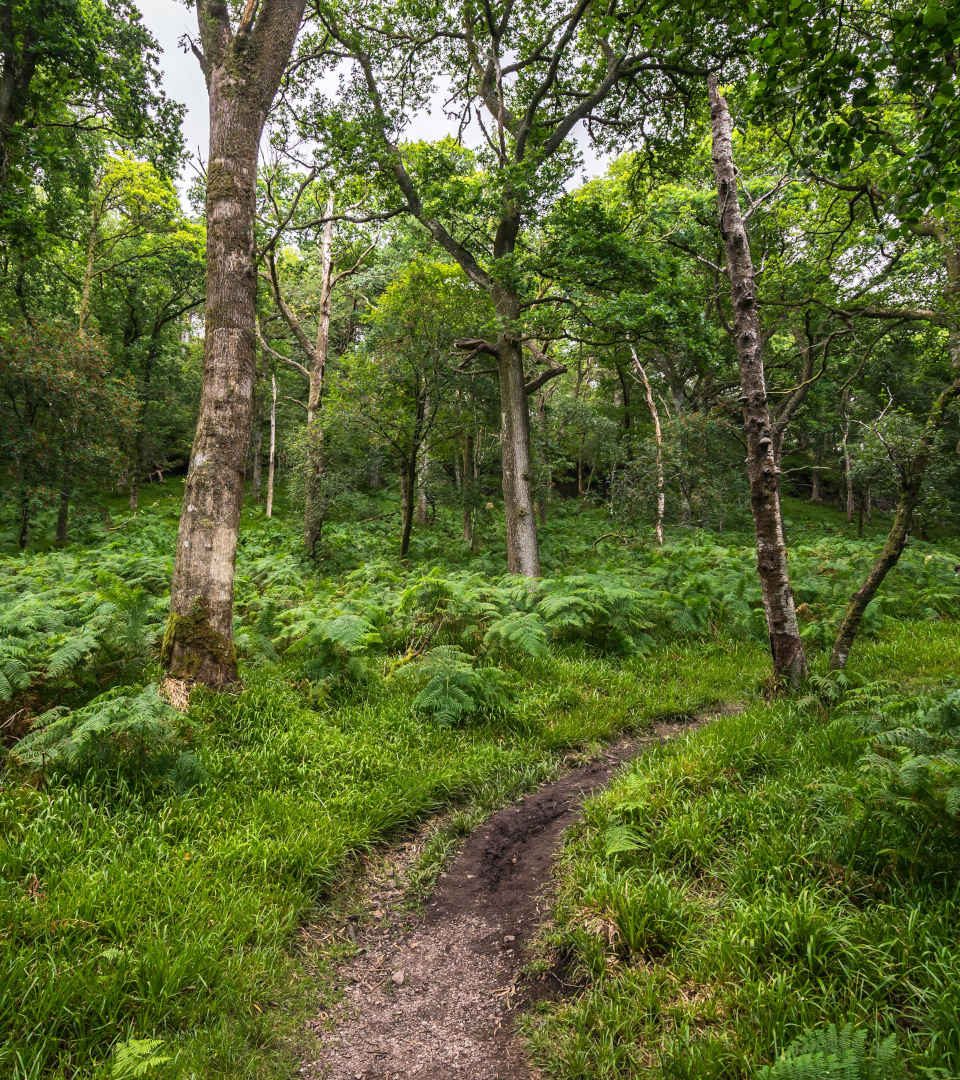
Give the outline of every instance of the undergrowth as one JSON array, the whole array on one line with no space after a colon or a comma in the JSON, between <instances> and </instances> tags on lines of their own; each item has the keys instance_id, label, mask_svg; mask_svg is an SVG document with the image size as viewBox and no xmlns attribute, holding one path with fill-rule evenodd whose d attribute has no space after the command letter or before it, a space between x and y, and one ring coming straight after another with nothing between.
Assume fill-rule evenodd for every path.
<instances>
[{"instance_id":1,"label":"undergrowth","mask_svg":"<svg viewBox=\"0 0 960 1080\"><path fill-rule=\"evenodd\" d=\"M837 694L821 676L819 699L756 705L640 758L613 788L589 804L584 826L566 853L556 925L546 944L573 990L531 1019L529 1031L537 1062L550 1078L625 1078L845 1078L952 1077L960 1075L960 948L955 931L960 915L960 832L954 810L957 733L956 651L960 640L955 626L915 625L863 650L862 662Z\"/></svg>"},{"instance_id":2,"label":"undergrowth","mask_svg":"<svg viewBox=\"0 0 960 1080\"><path fill-rule=\"evenodd\" d=\"M298 928L335 885L352 858L447 805L509 792L546 774L562 754L648 720L757 694L767 661L749 536L678 533L662 551L610 529L601 511L557 506L543 537L544 580L532 583L505 575L498 539L474 557L457 545L455 516L441 508L436 525L415 535L409 564L394 560L395 521L329 522L319 568L300 556L297 520L247 511L238 556L236 633L245 686L239 695L196 695L188 717L173 717L152 691L170 576L177 506L175 494L90 536L91 546L0 558L0 717L7 739L32 729L7 755L0 800L0 1074L18 1080L146 1076L243 1079L289 1076L314 988L294 943ZM867 624L863 655L874 667L909 672L918 627L932 627L944 642L955 636L956 599L950 546L918 546L908 552ZM812 527L792 540L804 632L813 643L827 639L843 598L871 559L871 546ZM661 860L641 890L647 915L634 914L617 949L668 953L700 901L677 889L683 864ZM954 660L932 644L922 656L931 680ZM759 734L741 749L744 768L765 769ZM678 820L664 833L683 849L685 824ZM823 695L802 714L823 718ZM623 852L605 871L616 884ZM755 1060L773 1060L766 1043Z\"/></svg>"}]
</instances>

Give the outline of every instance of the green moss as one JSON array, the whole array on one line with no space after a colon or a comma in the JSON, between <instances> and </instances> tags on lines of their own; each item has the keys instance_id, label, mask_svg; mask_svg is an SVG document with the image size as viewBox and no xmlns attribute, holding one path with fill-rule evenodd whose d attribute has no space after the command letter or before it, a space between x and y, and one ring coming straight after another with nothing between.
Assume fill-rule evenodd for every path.
<instances>
[{"instance_id":1,"label":"green moss","mask_svg":"<svg viewBox=\"0 0 960 1080\"><path fill-rule=\"evenodd\" d=\"M187 614L170 613L161 645L161 661L165 669L174 677L193 680L198 678L211 669L236 673L237 660L233 643L211 626L208 606L203 598L196 598Z\"/></svg>"}]
</instances>

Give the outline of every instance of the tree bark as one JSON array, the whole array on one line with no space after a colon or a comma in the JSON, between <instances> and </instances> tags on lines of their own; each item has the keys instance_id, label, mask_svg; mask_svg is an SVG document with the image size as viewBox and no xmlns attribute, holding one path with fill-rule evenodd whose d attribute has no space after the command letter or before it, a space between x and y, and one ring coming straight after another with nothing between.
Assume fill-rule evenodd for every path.
<instances>
[{"instance_id":1,"label":"tree bark","mask_svg":"<svg viewBox=\"0 0 960 1080\"><path fill-rule=\"evenodd\" d=\"M505 323L497 339L497 360L500 394L502 450L502 485L504 500L508 572L529 577L540 577L540 564L533 495L529 407L525 383L521 343L511 326L517 315L517 302L514 296L504 294L497 290L494 297L496 309Z\"/></svg>"},{"instance_id":2,"label":"tree bark","mask_svg":"<svg viewBox=\"0 0 960 1080\"><path fill-rule=\"evenodd\" d=\"M26 487L22 487L20 492L19 503L18 548L21 551L26 549L29 539L31 520L31 506L30 493Z\"/></svg>"},{"instance_id":3,"label":"tree bark","mask_svg":"<svg viewBox=\"0 0 960 1080\"><path fill-rule=\"evenodd\" d=\"M269 429L268 468L265 514L268 519L272 517L274 494L276 459L276 430L277 386L276 375L271 373L271 403L269 419Z\"/></svg>"},{"instance_id":4,"label":"tree bark","mask_svg":"<svg viewBox=\"0 0 960 1080\"><path fill-rule=\"evenodd\" d=\"M308 389L306 439L306 479L304 525L304 540L308 555L313 559L322 534L324 511L323 485L325 470L324 435L321 414L325 384L325 374L331 324L333 283L333 243L335 198L332 192L328 196L321 246L321 300L316 341L311 360Z\"/></svg>"},{"instance_id":5,"label":"tree bark","mask_svg":"<svg viewBox=\"0 0 960 1080\"><path fill-rule=\"evenodd\" d=\"M63 485L59 493L58 500L58 511L55 534L55 542L57 546L65 546L68 541L69 529L69 513L71 493L69 486Z\"/></svg>"},{"instance_id":6,"label":"tree bark","mask_svg":"<svg viewBox=\"0 0 960 1080\"><path fill-rule=\"evenodd\" d=\"M664 542L665 491L665 477L663 461L663 439L659 413L646 372L635 350L631 344L631 353L634 365L643 385L647 405L654 428L655 442L655 461L657 492L655 525L654 529L656 542L661 547Z\"/></svg>"},{"instance_id":7,"label":"tree bark","mask_svg":"<svg viewBox=\"0 0 960 1080\"><path fill-rule=\"evenodd\" d=\"M476 470L475 445L473 433L469 430L465 433L462 451L462 478L461 491L463 503L463 539L472 553L474 551L475 537L475 502L477 497L476 486Z\"/></svg>"},{"instance_id":8,"label":"tree bark","mask_svg":"<svg viewBox=\"0 0 960 1080\"><path fill-rule=\"evenodd\" d=\"M204 364L200 408L181 516L171 594L171 612L163 642L162 659L168 678L222 687L236 682L238 676L232 626L234 575L245 461L250 436L255 378L255 342L256 280L254 233L257 161L261 134L302 19L306 0L274 0L260 6L248 2L234 31L227 6L216 0L197 0L200 45L197 51L208 87L210 130L206 191L207 257Z\"/></svg>"},{"instance_id":9,"label":"tree bark","mask_svg":"<svg viewBox=\"0 0 960 1080\"><path fill-rule=\"evenodd\" d=\"M712 156L717 186L721 233L725 245L734 313L734 339L739 362L745 435L747 446L747 469L756 537L757 563L776 684L796 686L806 677L807 668L790 581L780 502L779 469L775 453L775 443L767 397L762 352L762 340L749 239L739 204L732 141L732 122L727 103L718 90L715 76L708 78L712 132Z\"/></svg>"},{"instance_id":10,"label":"tree bark","mask_svg":"<svg viewBox=\"0 0 960 1080\"><path fill-rule=\"evenodd\" d=\"M401 496L402 520L400 546L400 558L405 559L409 552L414 514L414 502L416 482L416 456L412 455L405 463L400 479L401 483Z\"/></svg>"}]
</instances>

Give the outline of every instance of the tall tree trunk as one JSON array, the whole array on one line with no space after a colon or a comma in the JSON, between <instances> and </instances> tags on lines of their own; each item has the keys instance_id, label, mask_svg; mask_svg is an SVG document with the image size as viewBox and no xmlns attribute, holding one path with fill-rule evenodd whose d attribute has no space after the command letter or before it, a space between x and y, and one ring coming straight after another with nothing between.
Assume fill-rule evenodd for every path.
<instances>
[{"instance_id":1,"label":"tall tree trunk","mask_svg":"<svg viewBox=\"0 0 960 1080\"><path fill-rule=\"evenodd\" d=\"M251 480L251 490L255 503L260 504L262 497L262 453L263 433L262 418L259 414L259 407L254 421L251 454L251 464L250 468Z\"/></svg>"},{"instance_id":2,"label":"tall tree trunk","mask_svg":"<svg viewBox=\"0 0 960 1080\"><path fill-rule=\"evenodd\" d=\"M69 526L69 514L71 491L69 484L63 484L59 492L58 501L58 510L55 535L55 542L57 546L64 546L68 542Z\"/></svg>"},{"instance_id":3,"label":"tall tree trunk","mask_svg":"<svg viewBox=\"0 0 960 1080\"><path fill-rule=\"evenodd\" d=\"M525 383L521 342L509 325L516 319L518 306L516 297L498 291L494 299L498 313L506 322L497 339L497 359L500 393L502 448L502 482L504 501L508 572L537 578L540 574L539 550L534 512L529 408Z\"/></svg>"},{"instance_id":4,"label":"tall tree trunk","mask_svg":"<svg viewBox=\"0 0 960 1080\"><path fill-rule=\"evenodd\" d=\"M850 420L846 418L844 424L841 445L843 469L845 486L845 496L844 503L846 520L848 524L852 524L855 512L856 500L851 457L849 450L849 436Z\"/></svg>"},{"instance_id":5,"label":"tall tree trunk","mask_svg":"<svg viewBox=\"0 0 960 1080\"><path fill-rule=\"evenodd\" d=\"M24 486L20 488L19 503L18 549L22 551L26 549L29 539L31 520L31 500L29 490Z\"/></svg>"},{"instance_id":6,"label":"tall tree trunk","mask_svg":"<svg viewBox=\"0 0 960 1080\"><path fill-rule=\"evenodd\" d=\"M317 335L310 366L307 405L306 454L306 480L304 526L304 540L308 556L314 557L321 537L325 512L323 489L325 466L324 434L321 414L325 384L325 372L328 353L332 310L333 276L333 244L335 199L331 191L327 200L321 246L321 295Z\"/></svg>"},{"instance_id":7,"label":"tall tree trunk","mask_svg":"<svg viewBox=\"0 0 960 1080\"><path fill-rule=\"evenodd\" d=\"M647 374L635 350L631 344L631 353L634 365L643 385L648 409L653 424L655 439L655 461L657 492L655 525L654 529L657 545L662 546L664 542L665 490L665 477L663 461L663 437L659 413Z\"/></svg>"},{"instance_id":8,"label":"tall tree trunk","mask_svg":"<svg viewBox=\"0 0 960 1080\"><path fill-rule=\"evenodd\" d=\"M414 453L406 460L401 476L401 488L402 520L400 546L400 558L405 559L409 552L414 514L414 508L416 481L416 454Z\"/></svg>"},{"instance_id":9,"label":"tall tree trunk","mask_svg":"<svg viewBox=\"0 0 960 1080\"><path fill-rule=\"evenodd\" d=\"M427 474L429 462L427 445L423 446L419 455L416 473L416 503L415 516L417 524L426 526L429 516L429 503L427 487Z\"/></svg>"},{"instance_id":10,"label":"tall tree trunk","mask_svg":"<svg viewBox=\"0 0 960 1080\"><path fill-rule=\"evenodd\" d=\"M476 487L476 467L474 434L468 429L464 437L462 452L462 483L461 488L463 504L463 538L470 550L474 551L475 535L475 504L477 496Z\"/></svg>"},{"instance_id":11,"label":"tall tree trunk","mask_svg":"<svg viewBox=\"0 0 960 1080\"><path fill-rule=\"evenodd\" d=\"M276 423L277 401L277 382L275 373L271 373L271 403L269 421L268 473L265 512L267 518L272 518L275 481L276 459Z\"/></svg>"},{"instance_id":12,"label":"tall tree trunk","mask_svg":"<svg viewBox=\"0 0 960 1080\"><path fill-rule=\"evenodd\" d=\"M245 462L250 435L255 377L255 317L257 284L254 233L257 162L261 133L302 19L306 0L274 0L262 6L247 2L234 31L228 6L217 0L197 0L200 58L208 89L210 134L206 187L207 252L204 362L200 409L183 501L171 593L171 612L163 642L162 659L168 678L222 687L238 680L232 627L234 574Z\"/></svg>"},{"instance_id":13,"label":"tall tree trunk","mask_svg":"<svg viewBox=\"0 0 960 1080\"><path fill-rule=\"evenodd\" d=\"M732 122L727 104L717 88L716 77L708 78L712 131L712 153L720 213L720 229L725 245L734 314L734 338L739 362L751 503L755 527L758 571L766 616L775 679L778 684L798 685L806 676L807 668L790 581L780 502L779 470L766 390L762 353L762 343L749 238L739 205L732 141Z\"/></svg>"},{"instance_id":14,"label":"tall tree trunk","mask_svg":"<svg viewBox=\"0 0 960 1080\"><path fill-rule=\"evenodd\" d=\"M960 394L960 378L957 378L934 402L926 420L917 451L912 461L900 468L900 489L897 510L882 551L859 589L850 599L833 645L830 663L832 669L841 669L845 666L860 626L863 616L887 575L897 563L907 543L915 511L920 499L923 481L934 446L935 439L943 424L947 408Z\"/></svg>"}]
</instances>

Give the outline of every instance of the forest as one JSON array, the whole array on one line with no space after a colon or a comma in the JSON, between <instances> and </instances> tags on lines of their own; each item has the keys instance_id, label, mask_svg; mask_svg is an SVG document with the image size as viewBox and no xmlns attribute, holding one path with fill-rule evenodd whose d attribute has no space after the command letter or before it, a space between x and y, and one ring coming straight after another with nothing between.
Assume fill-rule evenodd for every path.
<instances>
[{"instance_id":1,"label":"forest","mask_svg":"<svg viewBox=\"0 0 960 1080\"><path fill-rule=\"evenodd\" d=\"M0 0L0 1077L16 1080L219 1080L956 1080L960 1070L960 12L946 0L646 0L162 0ZM188 67L206 86L202 101L178 100L176 78ZM180 51L161 47L156 28L183 15Z\"/></svg>"}]
</instances>

